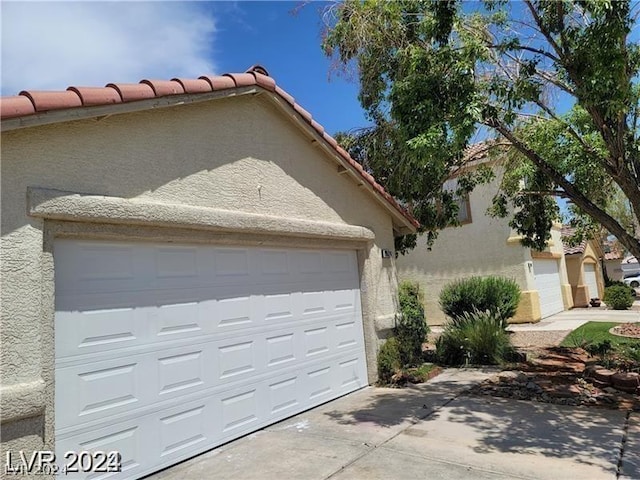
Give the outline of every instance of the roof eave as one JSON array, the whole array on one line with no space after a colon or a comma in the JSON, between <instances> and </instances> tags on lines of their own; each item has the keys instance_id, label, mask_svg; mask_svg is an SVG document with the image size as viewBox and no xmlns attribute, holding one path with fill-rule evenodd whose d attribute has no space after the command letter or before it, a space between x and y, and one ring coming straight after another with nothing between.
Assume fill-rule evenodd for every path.
<instances>
[{"instance_id":1,"label":"roof eave","mask_svg":"<svg viewBox=\"0 0 640 480\"><path fill-rule=\"evenodd\" d=\"M394 229L401 235L416 233L418 226L417 222L414 223L392 204L378 193L372 184L365 180L360 172L340 154L336 150L315 128L306 121L300 113L292 109L290 105L285 101L278 94L267 91L269 99L276 105L286 114L292 118L297 126L302 129L312 138L312 142L337 162L339 171L351 176L358 186L365 188L369 191L392 216L394 220Z\"/></svg>"},{"instance_id":2,"label":"roof eave","mask_svg":"<svg viewBox=\"0 0 640 480\"><path fill-rule=\"evenodd\" d=\"M339 154L340 147L330 144L327 137L336 143L329 135L319 133L323 130L304 109L298 108L288 102L286 98L259 85L253 85L225 89L203 93L194 93L176 94L134 101L98 106L69 108L4 119L0 122L0 131L5 132L20 129L94 118L98 120L114 115L199 103L229 97L264 94L288 116L292 118L297 126L305 131L315 144L338 163L340 169L351 176L359 187L363 187L392 215L394 230L403 235L417 232L418 224L407 217L385 191L386 196L376 189L373 182L367 181L366 177L371 175L359 171L342 156L349 155L343 151ZM304 115L309 115L308 120Z\"/></svg>"},{"instance_id":3,"label":"roof eave","mask_svg":"<svg viewBox=\"0 0 640 480\"><path fill-rule=\"evenodd\" d=\"M164 108L197 103L223 98L253 94L257 94L263 91L262 87L255 86L240 87L204 93L179 94L115 104L54 110L13 118L3 119L0 124L0 131L4 132L19 129L93 118L100 119L113 115Z\"/></svg>"}]
</instances>

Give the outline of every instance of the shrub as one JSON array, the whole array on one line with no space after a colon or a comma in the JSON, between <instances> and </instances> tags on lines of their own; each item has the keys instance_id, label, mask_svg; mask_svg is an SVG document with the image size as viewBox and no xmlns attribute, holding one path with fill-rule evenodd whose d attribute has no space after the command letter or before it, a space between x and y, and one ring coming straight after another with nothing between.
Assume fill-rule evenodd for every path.
<instances>
[{"instance_id":1,"label":"shrub","mask_svg":"<svg viewBox=\"0 0 640 480\"><path fill-rule=\"evenodd\" d=\"M623 358L639 367L640 367L640 345L624 345L620 352Z\"/></svg>"},{"instance_id":2,"label":"shrub","mask_svg":"<svg viewBox=\"0 0 640 480\"><path fill-rule=\"evenodd\" d=\"M506 328L508 319L514 316L520 299L520 290L517 284L512 280L495 276L488 277L474 277L458 280L446 285L440 294L440 306L444 313L452 318L454 322L465 315L478 311L482 312L488 311L501 320L501 325Z\"/></svg>"},{"instance_id":3,"label":"shrub","mask_svg":"<svg viewBox=\"0 0 640 480\"><path fill-rule=\"evenodd\" d=\"M606 285L606 287L614 286L618 286L623 287L627 289L634 298L636 296L636 292L634 288L629 285L628 285L621 281L609 281Z\"/></svg>"},{"instance_id":4,"label":"shrub","mask_svg":"<svg viewBox=\"0 0 640 480\"><path fill-rule=\"evenodd\" d=\"M612 343L609 339L605 339L599 342L590 344L585 347L585 349L589 355L594 356L605 356L609 354L613 349Z\"/></svg>"},{"instance_id":5,"label":"shrub","mask_svg":"<svg viewBox=\"0 0 640 480\"><path fill-rule=\"evenodd\" d=\"M394 333L397 339L400 358L402 366L409 366L416 365L422 362L422 345L429 331L428 325L426 324L424 310L421 293L417 284L405 281L399 285L399 313L396 318L396 325Z\"/></svg>"},{"instance_id":6,"label":"shrub","mask_svg":"<svg viewBox=\"0 0 640 480\"><path fill-rule=\"evenodd\" d=\"M629 290L626 286L617 286L606 287L603 299L607 306L615 310L625 310L629 308L633 305L633 297Z\"/></svg>"},{"instance_id":7,"label":"shrub","mask_svg":"<svg viewBox=\"0 0 640 480\"><path fill-rule=\"evenodd\" d=\"M378 353L377 362L379 383L383 385L392 383L392 378L395 373L399 371L401 367L400 354L399 355L398 340L394 337L389 337L386 341L380 348Z\"/></svg>"},{"instance_id":8,"label":"shrub","mask_svg":"<svg viewBox=\"0 0 640 480\"><path fill-rule=\"evenodd\" d=\"M447 365L480 364L499 364L512 354L512 349L509 336L503 327L503 320L493 312L488 311L482 312L477 311L472 313L465 313L458 317L456 321L448 324L436 343L436 354L440 363Z\"/></svg>"}]
</instances>

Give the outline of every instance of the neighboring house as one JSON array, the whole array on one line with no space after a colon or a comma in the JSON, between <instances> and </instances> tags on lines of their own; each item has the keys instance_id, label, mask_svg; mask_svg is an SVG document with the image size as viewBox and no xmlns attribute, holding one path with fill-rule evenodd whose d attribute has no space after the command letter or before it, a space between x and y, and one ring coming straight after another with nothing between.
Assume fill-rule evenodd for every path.
<instances>
[{"instance_id":1,"label":"neighboring house","mask_svg":"<svg viewBox=\"0 0 640 480\"><path fill-rule=\"evenodd\" d=\"M601 259L603 256L602 248L597 240L583 240L579 245L571 246L565 244L564 251L568 278L572 291L574 307L588 307L590 299L595 298L602 299L604 294L604 278L602 270ZM568 238L574 234L575 229L568 227L563 227L562 232L562 238Z\"/></svg>"},{"instance_id":2,"label":"neighboring house","mask_svg":"<svg viewBox=\"0 0 640 480\"><path fill-rule=\"evenodd\" d=\"M444 286L455 280L473 276L499 275L515 280L522 290L521 300L516 316L510 320L515 323L533 322L572 307L571 287L568 283L559 224L555 224L546 251L538 252L522 246L519 237L508 225L508 219L493 218L486 213L494 195L498 190L504 169L497 161L486 159L486 147L480 144L471 147L468 153L468 161L476 164L481 162L492 164L496 174L494 181L488 184L477 186L468 198L460 199L460 226L447 228L441 231L431 250L426 247L424 240L418 239L418 246L409 253L397 259L399 279L417 281L422 287L425 299L425 307L428 323L435 325L442 324L447 320L439 305L439 294ZM450 183L453 189L453 179Z\"/></svg>"},{"instance_id":3,"label":"neighboring house","mask_svg":"<svg viewBox=\"0 0 640 480\"><path fill-rule=\"evenodd\" d=\"M394 324L397 280L393 255L394 235L414 232L417 223L259 66L246 73L165 81L144 80L139 84L110 84L104 88L71 87L62 92L26 92L2 99L2 243L1 342L2 450L30 456L33 451L117 450L122 454L123 476L138 478L301 411L367 385L376 380L376 354L379 342Z\"/></svg>"},{"instance_id":4,"label":"neighboring house","mask_svg":"<svg viewBox=\"0 0 640 480\"><path fill-rule=\"evenodd\" d=\"M619 252L613 251L604 254L604 262L605 268L608 278L612 281L621 281L623 278L623 272L621 266L621 262L622 258Z\"/></svg>"},{"instance_id":5,"label":"neighboring house","mask_svg":"<svg viewBox=\"0 0 640 480\"><path fill-rule=\"evenodd\" d=\"M622 276L625 277L640 274L640 265L638 261L635 257L631 256L627 256L620 262L620 266L622 271Z\"/></svg>"}]
</instances>

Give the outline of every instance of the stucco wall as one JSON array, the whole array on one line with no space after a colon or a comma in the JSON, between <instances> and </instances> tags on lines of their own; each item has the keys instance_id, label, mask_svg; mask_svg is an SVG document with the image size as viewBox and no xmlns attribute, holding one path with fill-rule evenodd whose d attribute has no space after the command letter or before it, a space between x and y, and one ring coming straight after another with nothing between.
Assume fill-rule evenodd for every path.
<instances>
[{"instance_id":1,"label":"stucco wall","mask_svg":"<svg viewBox=\"0 0 640 480\"><path fill-rule=\"evenodd\" d=\"M378 342L392 322L395 309L396 275L394 261L381 259L380 248L393 249L392 219L386 210L347 175L339 174L335 163L319 147L312 144L311 138L262 96L247 96L175 107L10 131L2 134L2 233L1 352L2 420L24 418L3 424L3 448L28 449L53 448L53 342L54 270L53 239L57 234L132 239L195 239L202 242L271 242L293 246L348 248L358 250L369 377L375 378L375 355ZM55 222L27 215L27 188L37 187L139 200L142 206L156 202L247 212L262 215L366 227L376 235L372 242L327 242L299 237L274 239L264 235L221 235L186 230L135 225L86 224ZM97 214L111 215L108 209Z\"/></svg>"},{"instance_id":2,"label":"stucco wall","mask_svg":"<svg viewBox=\"0 0 640 480\"><path fill-rule=\"evenodd\" d=\"M623 272L621 266L621 261L619 258L614 260L605 260L605 266L607 273L608 277L613 281L621 281L623 277Z\"/></svg>"},{"instance_id":3,"label":"stucco wall","mask_svg":"<svg viewBox=\"0 0 640 480\"><path fill-rule=\"evenodd\" d=\"M595 296L602 298L604 294L604 279L601 262L598 255L591 242L587 242L584 252L580 254L574 254L565 256L567 267L568 278L572 289L573 299L575 307L585 307L589 306L589 300ZM584 268L584 264L593 264L595 268L598 291L595 295L589 291L585 283Z\"/></svg>"},{"instance_id":4,"label":"stucco wall","mask_svg":"<svg viewBox=\"0 0 640 480\"><path fill-rule=\"evenodd\" d=\"M418 239L418 246L408 254L397 258L398 274L401 280L406 279L419 282L425 292L425 307L428 323L434 325L443 324L446 319L439 306L438 299L441 289L451 281L472 276L501 275L515 280L523 290L529 289L524 263L529 251L521 246L508 224L508 219L498 219L490 217L486 212L491 203L492 197L497 193L502 172L500 168L496 166L496 178L489 184L478 186L470 195L469 200L473 222L457 227L452 227L442 230L430 252L427 248L424 239Z\"/></svg>"}]
</instances>

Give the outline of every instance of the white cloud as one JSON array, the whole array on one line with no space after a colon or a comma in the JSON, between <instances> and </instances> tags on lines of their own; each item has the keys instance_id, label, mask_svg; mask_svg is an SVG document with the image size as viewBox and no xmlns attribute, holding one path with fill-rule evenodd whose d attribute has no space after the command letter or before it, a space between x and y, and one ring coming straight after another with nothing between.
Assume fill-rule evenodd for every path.
<instances>
[{"instance_id":1,"label":"white cloud","mask_svg":"<svg viewBox=\"0 0 640 480\"><path fill-rule=\"evenodd\" d=\"M12 2L3 1L1 5L2 25L2 95L13 95L24 89L64 89L68 86L102 86L110 82L137 82L143 78L164 79L180 76L196 78L200 75L214 73L215 66L211 57L216 26L213 16L197 2Z\"/></svg>"}]
</instances>

